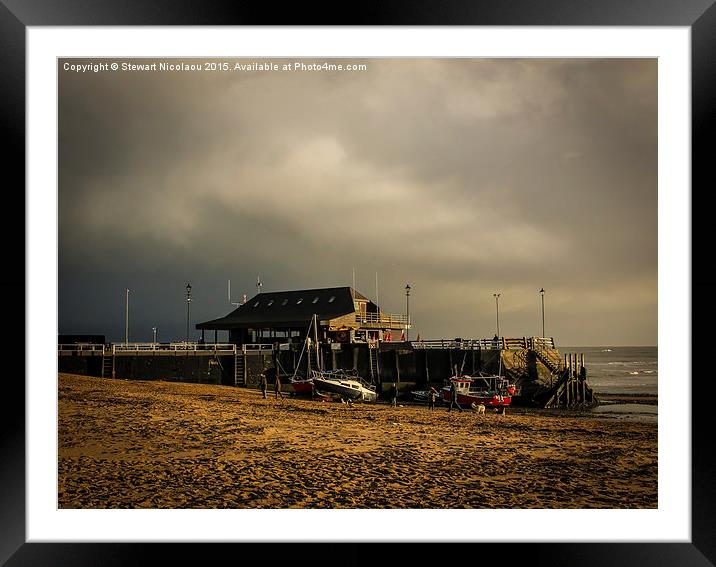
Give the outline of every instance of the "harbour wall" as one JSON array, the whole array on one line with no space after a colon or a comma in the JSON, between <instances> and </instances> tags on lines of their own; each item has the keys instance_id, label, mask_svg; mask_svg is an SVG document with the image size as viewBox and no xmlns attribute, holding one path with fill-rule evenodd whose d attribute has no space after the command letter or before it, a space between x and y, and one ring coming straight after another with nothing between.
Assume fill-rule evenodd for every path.
<instances>
[{"instance_id":1,"label":"harbour wall","mask_svg":"<svg viewBox=\"0 0 716 567\"><path fill-rule=\"evenodd\" d=\"M365 344L323 344L320 351L321 367L327 370L355 368L362 377L377 384L380 393L386 391L395 383L401 393L433 386L440 387L456 371L460 374L502 374L518 385L523 403L531 403L543 395L553 386L554 374L531 349L478 349L444 348L416 349L406 343L382 343L379 349L369 349ZM167 352L163 351L108 353L104 351L89 353L66 353L58 357L58 371L133 380L160 380L258 387L261 373L275 368L283 378L284 389L289 390L288 378L296 372L305 375L309 368L318 367L316 351L303 352L299 345L290 345L289 349L275 348L258 352L237 350L237 354L219 354L198 351L180 352ZM549 355L558 360L560 356L558 349L550 349Z\"/></svg>"}]
</instances>

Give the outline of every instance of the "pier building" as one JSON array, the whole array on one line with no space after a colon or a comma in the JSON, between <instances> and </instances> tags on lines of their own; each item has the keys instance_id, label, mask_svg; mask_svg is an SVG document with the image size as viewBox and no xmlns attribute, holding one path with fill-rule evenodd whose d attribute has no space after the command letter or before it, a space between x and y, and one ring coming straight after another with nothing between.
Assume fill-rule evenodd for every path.
<instances>
[{"instance_id":1,"label":"pier building","mask_svg":"<svg viewBox=\"0 0 716 567\"><path fill-rule=\"evenodd\" d=\"M321 343L364 344L373 341L384 342L399 341L411 326L407 315L385 313L372 301L351 287L328 288L260 293L223 317L197 324L196 328L202 331L202 340L205 340L205 331L217 331L229 331L229 343L240 345L264 343L300 343L305 340L307 330L315 314L318 325L318 338Z\"/></svg>"}]
</instances>

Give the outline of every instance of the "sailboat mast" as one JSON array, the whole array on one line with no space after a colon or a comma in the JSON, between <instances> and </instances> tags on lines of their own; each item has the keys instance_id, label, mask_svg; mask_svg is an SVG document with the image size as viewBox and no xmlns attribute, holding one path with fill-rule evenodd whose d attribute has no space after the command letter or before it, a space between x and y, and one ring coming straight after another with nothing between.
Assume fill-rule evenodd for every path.
<instances>
[{"instance_id":1,"label":"sailboat mast","mask_svg":"<svg viewBox=\"0 0 716 567\"><path fill-rule=\"evenodd\" d=\"M320 351L318 340L318 334L317 315L315 314L313 315L314 335L316 351L316 360L319 370L323 370L321 362Z\"/></svg>"}]
</instances>

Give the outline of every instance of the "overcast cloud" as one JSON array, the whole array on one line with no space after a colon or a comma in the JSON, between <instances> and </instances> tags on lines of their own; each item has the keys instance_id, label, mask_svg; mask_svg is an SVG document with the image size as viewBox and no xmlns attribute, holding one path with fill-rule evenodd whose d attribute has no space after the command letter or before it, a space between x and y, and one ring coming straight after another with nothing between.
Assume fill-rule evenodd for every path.
<instances>
[{"instance_id":1,"label":"overcast cloud","mask_svg":"<svg viewBox=\"0 0 716 567\"><path fill-rule=\"evenodd\" d=\"M540 288L545 287L546 334L562 345L656 345L657 337L657 60L537 59L406 59L402 60L329 60L333 63L366 63L367 72L119 72L77 73L59 70L59 322L61 333L100 333L115 341L124 336L124 288L130 288L130 340L148 340L155 325L161 340L183 340L186 326L185 284L193 284L192 324L228 313L227 280L231 278L233 301L254 293L258 273L265 291L350 285L355 266L358 290L375 300L377 271L381 307L388 312L405 312L404 284L411 284L412 338L489 337L496 327L495 292L500 292L500 332L506 336L541 335Z\"/></svg>"}]
</instances>

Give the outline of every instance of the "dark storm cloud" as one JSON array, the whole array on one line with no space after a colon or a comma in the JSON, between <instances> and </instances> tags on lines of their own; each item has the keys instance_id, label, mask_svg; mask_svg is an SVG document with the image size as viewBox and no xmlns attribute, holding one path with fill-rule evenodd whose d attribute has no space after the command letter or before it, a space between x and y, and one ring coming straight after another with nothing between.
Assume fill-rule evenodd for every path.
<instances>
[{"instance_id":1,"label":"dark storm cloud","mask_svg":"<svg viewBox=\"0 0 716 567\"><path fill-rule=\"evenodd\" d=\"M123 336L124 287L132 288L132 336L146 340L154 324L182 339L185 322L184 284L194 285L193 320L205 320L227 313L226 281L231 277L234 302L243 293L254 294L256 275L261 274L264 291L351 284L351 267L357 268L357 289L375 298L375 272L379 274L380 302L387 311L403 311L405 282L412 284L411 317L422 337L491 336L495 329L494 291L500 291L500 327L504 334L520 336L542 332L538 289L546 287L547 332L563 344L657 344L657 65L655 60L410 59L368 60L365 72L187 73L59 73L59 302L60 332L105 331L114 339Z\"/></svg>"}]
</instances>

